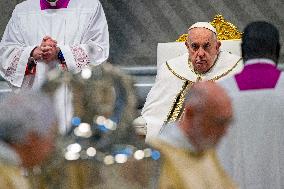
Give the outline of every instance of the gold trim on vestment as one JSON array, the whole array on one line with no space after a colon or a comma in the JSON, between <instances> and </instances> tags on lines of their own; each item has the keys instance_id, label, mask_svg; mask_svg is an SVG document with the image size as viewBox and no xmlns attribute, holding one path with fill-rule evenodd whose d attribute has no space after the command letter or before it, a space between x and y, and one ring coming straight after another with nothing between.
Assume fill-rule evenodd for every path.
<instances>
[{"instance_id":1,"label":"gold trim on vestment","mask_svg":"<svg viewBox=\"0 0 284 189\"><path fill-rule=\"evenodd\" d=\"M166 62L167 68L177 77L182 80L189 81L189 80L183 77L178 74L169 66L168 62ZM191 80L191 82L192 82L192 81Z\"/></svg>"},{"instance_id":2,"label":"gold trim on vestment","mask_svg":"<svg viewBox=\"0 0 284 189\"><path fill-rule=\"evenodd\" d=\"M209 80L210 81L215 81L225 76L231 72L235 67L236 69L236 67L238 64L242 59L241 57L232 68L228 70L224 73Z\"/></svg>"},{"instance_id":3,"label":"gold trim on vestment","mask_svg":"<svg viewBox=\"0 0 284 189\"><path fill-rule=\"evenodd\" d=\"M166 123L177 121L180 117L183 112L182 107L183 109L183 105L185 98L186 94L190 89L193 85L195 83L199 81L202 81L202 79L199 75L197 78L196 82L191 81L177 74L169 65L167 61L166 64L169 70L177 77L182 80L184 80L184 83L181 90L180 91L176 96L174 101L173 102L169 112L165 121L164 120L164 124L168 124ZM223 77L229 74L239 63L242 59L243 58L240 58L233 67L228 70L222 74L215 77L207 81L214 81L218 80ZM163 128L163 126L160 131L161 132Z\"/></svg>"},{"instance_id":4,"label":"gold trim on vestment","mask_svg":"<svg viewBox=\"0 0 284 189\"><path fill-rule=\"evenodd\" d=\"M174 103L173 103L171 108L169 109L172 110L168 113L167 118L164 122L164 124L163 125L167 124L167 123L176 121L180 116L181 112L182 114L181 108L182 110L184 99L185 101L185 95L186 97L188 87L190 87L195 83L190 81L186 80L188 81L185 81L180 92L179 92L175 98ZM164 127L162 127L160 131L161 132L163 128Z\"/></svg>"},{"instance_id":5,"label":"gold trim on vestment","mask_svg":"<svg viewBox=\"0 0 284 189\"><path fill-rule=\"evenodd\" d=\"M188 87L193 85L193 82L191 82L185 81L182 87L182 89L176 97L175 99L175 103L173 103L173 107L171 108L171 112L169 112L169 115L167 117L167 123L170 122L174 121L178 118L180 113L182 112L180 111L182 108L186 93L187 93L187 89Z\"/></svg>"}]
</instances>

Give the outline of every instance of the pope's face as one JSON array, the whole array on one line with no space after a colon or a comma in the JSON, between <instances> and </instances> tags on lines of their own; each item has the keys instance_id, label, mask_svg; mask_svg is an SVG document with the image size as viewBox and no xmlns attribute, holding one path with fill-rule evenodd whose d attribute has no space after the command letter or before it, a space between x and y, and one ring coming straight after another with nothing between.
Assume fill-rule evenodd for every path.
<instances>
[{"instance_id":1,"label":"pope's face","mask_svg":"<svg viewBox=\"0 0 284 189\"><path fill-rule=\"evenodd\" d=\"M186 44L188 50L189 56L189 58L192 63L194 71L201 74L206 72L213 66L218 54L221 43L218 41L212 31L209 30L204 28L194 28L189 31L189 36L187 41Z\"/></svg>"}]
</instances>

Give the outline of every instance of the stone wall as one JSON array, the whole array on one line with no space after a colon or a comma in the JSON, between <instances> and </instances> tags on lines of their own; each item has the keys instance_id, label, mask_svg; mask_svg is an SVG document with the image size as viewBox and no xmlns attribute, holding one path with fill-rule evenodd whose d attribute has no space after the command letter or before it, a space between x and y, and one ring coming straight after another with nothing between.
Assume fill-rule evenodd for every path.
<instances>
[{"instance_id":1,"label":"stone wall","mask_svg":"<svg viewBox=\"0 0 284 189\"><path fill-rule=\"evenodd\" d=\"M282 36L281 41L282 46L284 46L284 4L283 0L260 0L256 1L248 0L220 0L216 1L184 0L100 0L103 6L106 14L109 26L111 47L110 52L110 61L115 64L124 65L156 65L156 48L158 42L165 42L174 41L181 34L186 32L188 26L197 21L210 21L217 14L221 14L228 20L237 26L242 30L248 22L259 20L266 20L276 25L280 31ZM14 7L20 0L0 0L0 35L2 36L5 27ZM284 63L284 48L282 48L280 61Z\"/></svg>"}]
</instances>

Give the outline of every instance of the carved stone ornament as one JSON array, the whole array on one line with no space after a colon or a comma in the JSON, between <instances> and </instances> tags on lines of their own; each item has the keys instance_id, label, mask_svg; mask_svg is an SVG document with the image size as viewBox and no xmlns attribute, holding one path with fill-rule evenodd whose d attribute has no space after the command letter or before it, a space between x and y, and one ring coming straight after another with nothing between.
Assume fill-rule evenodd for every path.
<instances>
[{"instance_id":1,"label":"carved stone ornament","mask_svg":"<svg viewBox=\"0 0 284 189\"><path fill-rule=\"evenodd\" d=\"M221 15L216 15L213 20L209 23L217 30L217 34L218 40L228 40L241 39L242 35L242 34L235 25L234 25L230 22L224 19L225 18ZM180 42L184 42L187 40L188 34L183 34L175 41Z\"/></svg>"}]
</instances>

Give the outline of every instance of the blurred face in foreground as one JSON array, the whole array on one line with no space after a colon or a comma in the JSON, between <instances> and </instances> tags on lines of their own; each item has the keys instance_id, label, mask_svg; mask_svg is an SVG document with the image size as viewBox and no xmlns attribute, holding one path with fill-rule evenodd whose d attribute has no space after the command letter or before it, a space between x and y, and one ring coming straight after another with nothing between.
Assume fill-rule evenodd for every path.
<instances>
[{"instance_id":1,"label":"blurred face in foreground","mask_svg":"<svg viewBox=\"0 0 284 189\"><path fill-rule=\"evenodd\" d=\"M20 144L12 144L12 145L20 156L22 161L22 166L26 168L30 168L41 164L51 153L54 149L54 145L55 136L52 130L48 135L44 136L40 136L34 133L29 133L29 134L24 142Z\"/></svg>"},{"instance_id":2,"label":"blurred face in foreground","mask_svg":"<svg viewBox=\"0 0 284 189\"><path fill-rule=\"evenodd\" d=\"M214 64L216 59L219 52L219 48L221 44L217 39L216 35L211 31L205 28L194 28L189 30L188 34L189 34L188 38L185 44L186 44L188 51L189 55L189 59L192 63L193 68L196 73L202 74L208 72L210 69Z\"/></svg>"}]
</instances>

